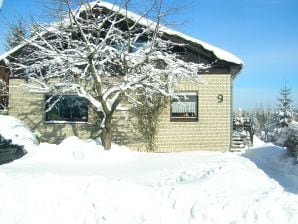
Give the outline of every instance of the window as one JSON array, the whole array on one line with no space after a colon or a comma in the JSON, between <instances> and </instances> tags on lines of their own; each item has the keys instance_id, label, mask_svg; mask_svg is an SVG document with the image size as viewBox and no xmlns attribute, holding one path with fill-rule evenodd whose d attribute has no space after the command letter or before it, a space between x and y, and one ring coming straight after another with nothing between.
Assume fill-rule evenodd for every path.
<instances>
[{"instance_id":1,"label":"window","mask_svg":"<svg viewBox=\"0 0 298 224\"><path fill-rule=\"evenodd\" d=\"M185 92L177 94L177 98L173 98L171 101L171 121L197 121L198 119L198 96L197 92Z\"/></svg>"},{"instance_id":2,"label":"window","mask_svg":"<svg viewBox=\"0 0 298 224\"><path fill-rule=\"evenodd\" d=\"M135 53L136 52L140 49L144 51L146 49L150 46L149 45L147 42L138 41L134 43L131 47L131 53Z\"/></svg>"},{"instance_id":3,"label":"window","mask_svg":"<svg viewBox=\"0 0 298 224\"><path fill-rule=\"evenodd\" d=\"M45 120L48 122L88 122L88 103L85 99L75 95L69 95L57 96L47 95L46 98L46 111Z\"/></svg>"},{"instance_id":4,"label":"window","mask_svg":"<svg viewBox=\"0 0 298 224\"><path fill-rule=\"evenodd\" d=\"M172 52L177 54L180 59L185 59L186 53L186 48L182 46L176 45L175 44L172 48Z\"/></svg>"},{"instance_id":5,"label":"window","mask_svg":"<svg viewBox=\"0 0 298 224\"><path fill-rule=\"evenodd\" d=\"M148 41L137 41L133 43L130 47L130 52L128 53L134 53L138 51L139 50L145 51L149 46L150 45L146 42ZM116 44L112 44L112 48L113 47L119 51L122 51L123 52L128 50L128 45L127 47L126 43L114 43Z\"/></svg>"}]
</instances>

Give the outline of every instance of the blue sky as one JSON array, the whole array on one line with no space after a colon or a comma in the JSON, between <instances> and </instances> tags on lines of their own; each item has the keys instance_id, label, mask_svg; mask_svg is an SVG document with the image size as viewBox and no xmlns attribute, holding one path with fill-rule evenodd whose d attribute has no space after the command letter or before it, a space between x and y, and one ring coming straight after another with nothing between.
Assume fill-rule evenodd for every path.
<instances>
[{"instance_id":1,"label":"blue sky","mask_svg":"<svg viewBox=\"0 0 298 224\"><path fill-rule=\"evenodd\" d=\"M174 29L231 52L240 58L245 62L245 66L243 70L234 82L234 108L253 108L260 104L266 106L276 107L279 92L285 83L291 88L295 106L298 107L298 21L298 0L292 0L186 0L182 11L174 17L174 20L183 22ZM10 24L17 21L19 17L23 17L29 21L30 15L42 15L41 3L47 0L4 0L3 6L0 12L0 28L1 32L0 41L0 54L4 52L5 35ZM175 1L167 0L170 5Z\"/></svg>"}]
</instances>

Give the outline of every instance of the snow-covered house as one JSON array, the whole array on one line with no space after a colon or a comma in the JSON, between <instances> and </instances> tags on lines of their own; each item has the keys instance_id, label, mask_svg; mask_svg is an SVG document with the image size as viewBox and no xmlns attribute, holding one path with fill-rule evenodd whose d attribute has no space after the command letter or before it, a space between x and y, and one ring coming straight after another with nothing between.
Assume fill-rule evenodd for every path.
<instances>
[{"instance_id":1,"label":"snow-covered house","mask_svg":"<svg viewBox=\"0 0 298 224\"><path fill-rule=\"evenodd\" d=\"M199 63L209 64L212 66L206 70L199 72L205 82L200 85L187 79L180 82L175 90L177 97L181 96L179 102L175 99L169 100L160 117L156 139L156 152L167 152L189 150L229 150L231 145L232 115L232 93L233 81L242 68L243 62L238 58L230 53L199 40L165 27L161 27L162 32L172 41L183 44L182 48L177 48L184 60ZM9 77L9 99L8 114L24 121L32 129L40 132L43 141L58 142L70 135L76 135L83 138L92 138L99 135L97 115L92 111L84 99L76 95L69 95L58 102L54 110L50 110L49 100L56 100L45 92L33 93L19 86L27 86L28 80L10 72L7 68L6 73ZM134 119L124 110L118 112L113 121L113 141L137 149L144 149L144 143L140 140L135 138L136 134L129 122ZM0 64L3 71L17 53L22 51L26 44L24 43L0 56ZM112 4L97 1L90 4L95 7L110 11L116 10L117 14L122 12ZM132 13L128 12L129 19L139 22L143 27L149 23Z\"/></svg>"}]
</instances>

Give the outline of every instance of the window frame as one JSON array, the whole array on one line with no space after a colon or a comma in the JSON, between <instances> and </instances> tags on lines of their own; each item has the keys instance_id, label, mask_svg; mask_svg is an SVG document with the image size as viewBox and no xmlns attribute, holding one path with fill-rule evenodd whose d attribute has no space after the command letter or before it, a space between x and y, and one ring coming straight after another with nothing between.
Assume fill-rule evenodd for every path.
<instances>
[{"instance_id":1,"label":"window frame","mask_svg":"<svg viewBox=\"0 0 298 224\"><path fill-rule=\"evenodd\" d=\"M45 111L44 118L44 122L48 124L57 124L62 123L60 124L69 123L88 123L89 119L89 104L87 100L75 94L71 94L59 95L54 96L50 94L46 94L44 98L45 100L45 107L44 105ZM70 118L69 119L64 117L61 117L61 115L59 115L59 119L50 119L49 117L49 113L52 111L53 107L51 110L47 111L49 107L50 102L46 102L52 97L53 97L52 102L56 100L58 96L59 97L63 97L58 101L57 101L55 106L54 107L58 104L58 106L62 106L65 107L65 104L62 103L64 99L63 98L72 97L76 98L81 100L80 104L81 103L83 102L84 104L86 116L81 117L76 119ZM58 114L61 110L59 107L58 111L59 109Z\"/></svg>"},{"instance_id":2,"label":"window frame","mask_svg":"<svg viewBox=\"0 0 298 224\"><path fill-rule=\"evenodd\" d=\"M186 92L178 92L174 94L178 97L180 97L195 96L195 100L194 102L196 103L195 112L195 116L173 116L172 107L173 100L175 100L175 98L171 98L170 101L170 122L198 122L199 114L199 101L198 92L196 91L190 91Z\"/></svg>"}]
</instances>

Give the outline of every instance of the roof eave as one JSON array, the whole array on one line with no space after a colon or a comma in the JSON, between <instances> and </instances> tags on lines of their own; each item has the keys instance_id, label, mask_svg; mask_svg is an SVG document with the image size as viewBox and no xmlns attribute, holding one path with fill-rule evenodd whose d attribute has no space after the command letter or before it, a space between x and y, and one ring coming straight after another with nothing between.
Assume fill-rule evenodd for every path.
<instances>
[{"instance_id":1,"label":"roof eave","mask_svg":"<svg viewBox=\"0 0 298 224\"><path fill-rule=\"evenodd\" d=\"M5 65L6 63L6 66L9 62L9 60L7 58L14 53L26 45L26 43L24 42L20 44L6 52L1 55L0 56L0 62L3 61Z\"/></svg>"}]
</instances>

